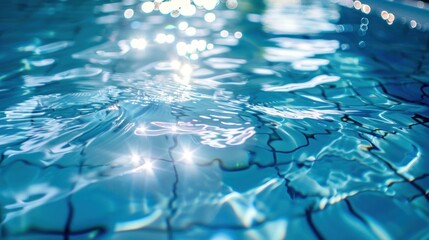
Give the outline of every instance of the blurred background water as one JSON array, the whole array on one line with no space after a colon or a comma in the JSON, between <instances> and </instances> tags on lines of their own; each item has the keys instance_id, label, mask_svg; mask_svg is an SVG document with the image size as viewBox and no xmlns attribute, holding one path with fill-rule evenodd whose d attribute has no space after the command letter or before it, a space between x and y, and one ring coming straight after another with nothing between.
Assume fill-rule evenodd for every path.
<instances>
[{"instance_id":1,"label":"blurred background water","mask_svg":"<svg viewBox=\"0 0 429 240\"><path fill-rule=\"evenodd\" d=\"M34 0L30 1L1 1L0 6L0 239L357 239L429 239L429 130L429 45L427 3L421 2L273 0L257 1L244 0L142 1L51 1Z\"/></svg>"}]
</instances>

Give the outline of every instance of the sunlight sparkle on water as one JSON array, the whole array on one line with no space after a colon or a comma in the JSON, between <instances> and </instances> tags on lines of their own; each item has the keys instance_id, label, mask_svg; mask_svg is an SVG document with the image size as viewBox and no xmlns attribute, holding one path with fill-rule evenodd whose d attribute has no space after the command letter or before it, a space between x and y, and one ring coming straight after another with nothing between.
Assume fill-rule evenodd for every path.
<instances>
[{"instance_id":1,"label":"sunlight sparkle on water","mask_svg":"<svg viewBox=\"0 0 429 240\"><path fill-rule=\"evenodd\" d=\"M143 125L139 127L135 130L142 133L146 132L147 128Z\"/></svg>"},{"instance_id":2,"label":"sunlight sparkle on water","mask_svg":"<svg viewBox=\"0 0 429 240\"><path fill-rule=\"evenodd\" d=\"M184 22L180 22L178 25L179 30L182 30L183 31L187 29L189 25L187 22L183 21Z\"/></svg>"},{"instance_id":3,"label":"sunlight sparkle on water","mask_svg":"<svg viewBox=\"0 0 429 240\"><path fill-rule=\"evenodd\" d=\"M175 36L173 34L169 34L159 33L161 34L157 34L155 38L155 42L156 42L160 44L167 43L171 43L175 41Z\"/></svg>"},{"instance_id":4,"label":"sunlight sparkle on water","mask_svg":"<svg viewBox=\"0 0 429 240\"><path fill-rule=\"evenodd\" d=\"M180 56L182 56L186 55L187 52L186 47L187 49L187 44L184 42L178 42L176 45L177 54Z\"/></svg>"},{"instance_id":5,"label":"sunlight sparkle on water","mask_svg":"<svg viewBox=\"0 0 429 240\"><path fill-rule=\"evenodd\" d=\"M143 38L135 38L131 40L130 44L132 48L141 50L145 49L147 45L147 41Z\"/></svg>"},{"instance_id":6,"label":"sunlight sparkle on water","mask_svg":"<svg viewBox=\"0 0 429 240\"><path fill-rule=\"evenodd\" d=\"M141 10L146 13L149 13L153 11L155 7L155 4L154 3L149 1L150 2L144 2L141 6Z\"/></svg>"},{"instance_id":7,"label":"sunlight sparkle on water","mask_svg":"<svg viewBox=\"0 0 429 240\"><path fill-rule=\"evenodd\" d=\"M165 14L166 14L170 13L173 9L173 4L172 6L171 2L163 2L159 5L159 9L160 13Z\"/></svg>"},{"instance_id":8,"label":"sunlight sparkle on water","mask_svg":"<svg viewBox=\"0 0 429 240\"><path fill-rule=\"evenodd\" d=\"M183 151L182 158L185 162L189 162L188 163L193 161L193 152L187 149L186 149Z\"/></svg>"},{"instance_id":9,"label":"sunlight sparkle on water","mask_svg":"<svg viewBox=\"0 0 429 240\"><path fill-rule=\"evenodd\" d=\"M241 32L235 32L234 35L234 37L238 39L242 38L242 36L243 36Z\"/></svg>"},{"instance_id":10,"label":"sunlight sparkle on water","mask_svg":"<svg viewBox=\"0 0 429 240\"><path fill-rule=\"evenodd\" d=\"M204 16L204 19L205 21L210 23L215 21L216 17L217 16L213 13L209 12L208 14L207 12Z\"/></svg>"},{"instance_id":11,"label":"sunlight sparkle on water","mask_svg":"<svg viewBox=\"0 0 429 240\"><path fill-rule=\"evenodd\" d=\"M196 28L192 27L188 27L185 31L186 35L190 36L194 36L195 35L197 31Z\"/></svg>"},{"instance_id":12,"label":"sunlight sparkle on water","mask_svg":"<svg viewBox=\"0 0 429 240\"><path fill-rule=\"evenodd\" d=\"M206 0L204 1L203 2L203 7L207 10L213 10L216 6L218 3L218 1L216 0Z\"/></svg>"},{"instance_id":13,"label":"sunlight sparkle on water","mask_svg":"<svg viewBox=\"0 0 429 240\"><path fill-rule=\"evenodd\" d=\"M128 19L132 18L134 14L134 10L132 9L126 9L124 12L124 16L127 20Z\"/></svg>"},{"instance_id":14,"label":"sunlight sparkle on water","mask_svg":"<svg viewBox=\"0 0 429 240\"><path fill-rule=\"evenodd\" d=\"M180 72L181 74L186 77L190 77L193 71L193 70L191 66L192 65L187 64L185 64L181 67Z\"/></svg>"},{"instance_id":15,"label":"sunlight sparkle on water","mask_svg":"<svg viewBox=\"0 0 429 240\"><path fill-rule=\"evenodd\" d=\"M148 171L148 170L152 170L153 168L153 163L151 161L147 160L145 162L141 167L142 169Z\"/></svg>"},{"instance_id":16,"label":"sunlight sparkle on water","mask_svg":"<svg viewBox=\"0 0 429 240\"><path fill-rule=\"evenodd\" d=\"M190 5L190 4L180 8L180 13L184 16L193 16L196 12L196 7L194 5Z\"/></svg>"},{"instance_id":17,"label":"sunlight sparkle on water","mask_svg":"<svg viewBox=\"0 0 429 240\"><path fill-rule=\"evenodd\" d=\"M175 70L179 69L181 65L180 61L176 60L174 60L170 62L172 69L176 69Z\"/></svg>"}]
</instances>

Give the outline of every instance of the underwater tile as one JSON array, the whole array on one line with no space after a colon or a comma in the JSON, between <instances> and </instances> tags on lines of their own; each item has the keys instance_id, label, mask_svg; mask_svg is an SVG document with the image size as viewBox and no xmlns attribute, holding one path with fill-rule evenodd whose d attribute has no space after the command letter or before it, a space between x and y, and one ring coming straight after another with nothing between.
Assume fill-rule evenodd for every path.
<instances>
[{"instance_id":1,"label":"underwater tile","mask_svg":"<svg viewBox=\"0 0 429 240\"><path fill-rule=\"evenodd\" d=\"M365 221L358 216L353 214L348 207L346 203L343 201L336 204L328 206L327 208L322 211L312 213L312 218L315 226L323 237L327 239L372 239L379 239L379 236L370 229Z\"/></svg>"},{"instance_id":2,"label":"underwater tile","mask_svg":"<svg viewBox=\"0 0 429 240\"><path fill-rule=\"evenodd\" d=\"M427 234L426 230L429 225L429 219L425 216L420 214L415 210L413 208L411 204L402 200L394 199L396 198L377 193L362 193L350 198L351 204L357 213L361 215L368 223L373 231L377 231L377 235L380 237L389 238L401 238L406 237L419 238Z\"/></svg>"}]
</instances>

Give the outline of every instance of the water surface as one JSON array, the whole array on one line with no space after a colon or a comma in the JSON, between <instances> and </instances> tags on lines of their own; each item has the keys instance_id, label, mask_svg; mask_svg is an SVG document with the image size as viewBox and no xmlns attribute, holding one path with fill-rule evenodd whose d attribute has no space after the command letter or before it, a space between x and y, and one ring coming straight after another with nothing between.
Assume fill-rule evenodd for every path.
<instances>
[{"instance_id":1,"label":"water surface","mask_svg":"<svg viewBox=\"0 0 429 240\"><path fill-rule=\"evenodd\" d=\"M384 19L375 9L348 7L331 1L196 1L178 6L175 1L152 4L131 0L117 1L7 1L0 3L0 153L0 235L2 239L385 239L429 239L429 142L429 86L429 37L424 25L398 17Z\"/></svg>"}]
</instances>

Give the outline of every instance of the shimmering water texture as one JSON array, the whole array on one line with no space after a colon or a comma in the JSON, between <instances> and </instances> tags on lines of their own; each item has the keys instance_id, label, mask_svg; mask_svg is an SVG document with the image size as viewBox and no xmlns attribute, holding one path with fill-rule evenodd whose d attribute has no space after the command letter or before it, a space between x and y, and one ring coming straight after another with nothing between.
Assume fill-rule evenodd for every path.
<instances>
[{"instance_id":1,"label":"shimmering water texture","mask_svg":"<svg viewBox=\"0 0 429 240\"><path fill-rule=\"evenodd\" d=\"M1 239L216 239L429 239L429 84L429 35L422 26L409 24L397 16L395 21L386 21L374 8L370 11L326 1L178 1L167 2L49 1L1 1L0 6L0 112L0 193Z\"/></svg>"}]
</instances>

